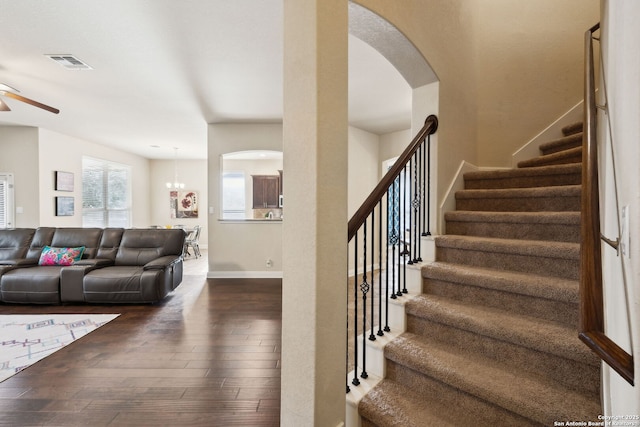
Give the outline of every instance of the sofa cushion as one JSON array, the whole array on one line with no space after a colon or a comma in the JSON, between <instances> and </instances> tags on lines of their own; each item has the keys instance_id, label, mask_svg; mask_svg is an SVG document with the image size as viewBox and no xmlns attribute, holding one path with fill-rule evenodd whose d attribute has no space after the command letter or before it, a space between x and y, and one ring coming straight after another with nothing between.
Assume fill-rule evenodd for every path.
<instances>
[{"instance_id":1,"label":"sofa cushion","mask_svg":"<svg viewBox=\"0 0 640 427\"><path fill-rule=\"evenodd\" d=\"M0 230L0 261L7 260L15 260L25 258L35 231L34 229L12 229L8 230Z\"/></svg>"},{"instance_id":2,"label":"sofa cushion","mask_svg":"<svg viewBox=\"0 0 640 427\"><path fill-rule=\"evenodd\" d=\"M0 291L2 295L1 299L5 302L14 303L33 303L56 304L60 303L59 288L59 282L60 270L67 267L55 266L40 266L16 269L6 272L2 277Z\"/></svg>"},{"instance_id":3,"label":"sofa cushion","mask_svg":"<svg viewBox=\"0 0 640 427\"><path fill-rule=\"evenodd\" d=\"M51 245L51 242L56 229L51 227L39 227L35 232L28 251L26 258L33 259L37 262L44 246ZM78 245L66 245L69 246L80 246Z\"/></svg>"},{"instance_id":4,"label":"sofa cushion","mask_svg":"<svg viewBox=\"0 0 640 427\"><path fill-rule=\"evenodd\" d=\"M116 255L121 242L124 229L122 228L105 228L103 231L98 250L95 258L115 260Z\"/></svg>"},{"instance_id":5,"label":"sofa cushion","mask_svg":"<svg viewBox=\"0 0 640 427\"><path fill-rule=\"evenodd\" d=\"M101 303L153 303L161 300L171 291L170 282L172 275L162 270L145 270L140 266L113 266L94 270L86 274L83 283L84 298L86 302Z\"/></svg>"},{"instance_id":6,"label":"sofa cushion","mask_svg":"<svg viewBox=\"0 0 640 427\"><path fill-rule=\"evenodd\" d=\"M63 266L69 266L80 260L85 250L85 246L75 247L65 247L61 248L48 246L45 246L42 251L41 255L39 259L38 265L43 266L50 266L54 265Z\"/></svg>"},{"instance_id":7,"label":"sofa cushion","mask_svg":"<svg viewBox=\"0 0 640 427\"><path fill-rule=\"evenodd\" d=\"M75 247L84 246L85 248L83 255L83 258L95 258L99 246L103 231L101 228L57 228L49 245L53 247Z\"/></svg>"},{"instance_id":8,"label":"sofa cushion","mask_svg":"<svg viewBox=\"0 0 640 427\"><path fill-rule=\"evenodd\" d=\"M167 255L173 255L177 257L181 256L185 238L185 234L183 230L177 229L159 229L155 230L147 229L128 229L124 231L115 261L115 265L120 266L142 266L155 259Z\"/></svg>"}]
</instances>

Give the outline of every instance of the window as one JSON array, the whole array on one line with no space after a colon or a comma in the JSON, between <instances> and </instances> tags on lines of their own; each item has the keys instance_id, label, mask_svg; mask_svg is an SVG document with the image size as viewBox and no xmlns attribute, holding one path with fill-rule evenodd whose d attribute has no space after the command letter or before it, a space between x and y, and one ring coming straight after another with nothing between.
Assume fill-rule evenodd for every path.
<instances>
[{"instance_id":1,"label":"window","mask_svg":"<svg viewBox=\"0 0 640 427\"><path fill-rule=\"evenodd\" d=\"M406 184L407 179L404 173L401 173L394 181L389 188L389 195L390 201L388 205L387 219L388 235L389 241L393 246L405 240L405 233L409 224L411 207L409 201L411 197L409 192L410 186ZM391 168L398 158L396 157L383 162L383 172L386 173Z\"/></svg>"},{"instance_id":2,"label":"window","mask_svg":"<svg viewBox=\"0 0 640 427\"><path fill-rule=\"evenodd\" d=\"M237 172L223 172L223 182L222 184L224 189L222 203L222 219L245 219L245 201L246 197L245 190L245 177L244 172L241 171Z\"/></svg>"},{"instance_id":3,"label":"window","mask_svg":"<svg viewBox=\"0 0 640 427\"><path fill-rule=\"evenodd\" d=\"M82 205L83 227L117 227L128 228L130 224L131 211L130 194L130 166L93 158L83 157L82 188Z\"/></svg>"},{"instance_id":4,"label":"window","mask_svg":"<svg viewBox=\"0 0 640 427\"><path fill-rule=\"evenodd\" d=\"M9 173L0 173L0 229L7 228L14 228L13 220L14 212L14 197L13 178L13 174Z\"/></svg>"}]
</instances>

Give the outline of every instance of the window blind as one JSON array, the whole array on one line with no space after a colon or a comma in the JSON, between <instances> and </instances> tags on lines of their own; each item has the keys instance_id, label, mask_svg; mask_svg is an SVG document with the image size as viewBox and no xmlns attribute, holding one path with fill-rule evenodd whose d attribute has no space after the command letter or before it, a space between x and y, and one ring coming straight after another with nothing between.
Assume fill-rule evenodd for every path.
<instances>
[{"instance_id":1,"label":"window blind","mask_svg":"<svg viewBox=\"0 0 640 427\"><path fill-rule=\"evenodd\" d=\"M0 229L5 228L14 228L13 219L13 207L14 203L13 196L14 198L13 185L13 175L9 173L0 173Z\"/></svg>"},{"instance_id":2,"label":"window blind","mask_svg":"<svg viewBox=\"0 0 640 427\"><path fill-rule=\"evenodd\" d=\"M237 172L223 172L223 189L224 187L222 203L222 218L227 219L243 219L246 217L245 208L245 200L246 196L245 191L245 177L244 172L241 171Z\"/></svg>"},{"instance_id":3,"label":"window blind","mask_svg":"<svg viewBox=\"0 0 640 427\"><path fill-rule=\"evenodd\" d=\"M130 194L130 166L95 158L83 157L82 184L82 205L83 227L119 227L128 228L130 224L131 211Z\"/></svg>"}]
</instances>

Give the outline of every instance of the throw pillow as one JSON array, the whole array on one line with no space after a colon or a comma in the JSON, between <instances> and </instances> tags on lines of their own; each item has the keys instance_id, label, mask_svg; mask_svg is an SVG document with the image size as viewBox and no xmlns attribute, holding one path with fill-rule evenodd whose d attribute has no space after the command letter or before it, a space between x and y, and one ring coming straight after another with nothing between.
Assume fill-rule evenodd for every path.
<instances>
[{"instance_id":1,"label":"throw pillow","mask_svg":"<svg viewBox=\"0 0 640 427\"><path fill-rule=\"evenodd\" d=\"M38 264L42 266L51 266L55 265L60 266L68 266L81 259L85 249L85 246L78 247L62 248L45 246L41 253Z\"/></svg>"}]
</instances>

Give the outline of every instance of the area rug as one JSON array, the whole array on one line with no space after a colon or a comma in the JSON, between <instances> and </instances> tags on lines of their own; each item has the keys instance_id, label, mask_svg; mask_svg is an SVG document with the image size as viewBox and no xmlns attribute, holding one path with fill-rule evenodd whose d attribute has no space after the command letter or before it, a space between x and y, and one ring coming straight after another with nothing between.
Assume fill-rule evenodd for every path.
<instances>
[{"instance_id":1,"label":"area rug","mask_svg":"<svg viewBox=\"0 0 640 427\"><path fill-rule=\"evenodd\" d=\"M18 372L93 331L117 317L118 314L58 314L54 315L0 315L0 383Z\"/></svg>"}]
</instances>

